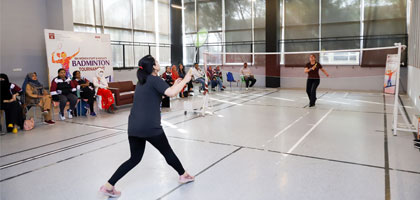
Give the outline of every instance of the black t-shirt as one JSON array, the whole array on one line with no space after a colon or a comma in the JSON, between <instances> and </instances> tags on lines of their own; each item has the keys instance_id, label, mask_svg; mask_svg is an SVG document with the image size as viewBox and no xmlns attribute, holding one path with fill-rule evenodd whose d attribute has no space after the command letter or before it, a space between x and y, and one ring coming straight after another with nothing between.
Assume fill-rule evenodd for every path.
<instances>
[{"instance_id":1,"label":"black t-shirt","mask_svg":"<svg viewBox=\"0 0 420 200\"><path fill-rule=\"evenodd\" d=\"M309 69L316 65L316 66L315 70L310 70L308 73L308 79L320 79L319 73L319 69L323 68L321 64L317 62L316 61L314 65L313 66L310 62L306 64L305 68L308 68Z\"/></svg>"},{"instance_id":2,"label":"black t-shirt","mask_svg":"<svg viewBox=\"0 0 420 200\"><path fill-rule=\"evenodd\" d=\"M161 124L161 117L160 106L165 90L169 87L167 83L157 76L149 75L147 79L145 84L141 85L138 83L135 91L133 105L130 112L128 123L128 135L131 136L144 138L145 137L149 137L156 136L163 133L163 130Z\"/></svg>"}]
</instances>

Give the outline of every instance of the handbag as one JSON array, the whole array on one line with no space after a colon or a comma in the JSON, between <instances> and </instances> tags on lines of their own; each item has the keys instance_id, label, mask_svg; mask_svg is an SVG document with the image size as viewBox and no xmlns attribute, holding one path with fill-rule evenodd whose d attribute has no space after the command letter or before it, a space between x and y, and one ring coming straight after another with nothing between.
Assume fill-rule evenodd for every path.
<instances>
[{"instance_id":1,"label":"handbag","mask_svg":"<svg viewBox=\"0 0 420 200\"><path fill-rule=\"evenodd\" d=\"M32 130L34 127L34 119L31 117L30 119L24 120L24 130L27 131Z\"/></svg>"}]
</instances>

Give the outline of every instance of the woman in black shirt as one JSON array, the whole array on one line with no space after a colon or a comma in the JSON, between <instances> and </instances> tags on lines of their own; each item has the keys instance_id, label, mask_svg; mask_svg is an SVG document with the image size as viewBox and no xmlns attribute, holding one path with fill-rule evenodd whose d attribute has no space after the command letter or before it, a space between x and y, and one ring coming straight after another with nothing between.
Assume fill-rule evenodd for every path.
<instances>
[{"instance_id":1,"label":"woman in black shirt","mask_svg":"<svg viewBox=\"0 0 420 200\"><path fill-rule=\"evenodd\" d=\"M310 54L310 62L306 64L304 72L308 74L307 84L306 87L306 91L310 101L309 106L310 107L316 106L315 105L316 99L316 90L320 82L319 70L320 70L328 77L329 75L323 68L321 64L316 61L316 58L314 54Z\"/></svg>"},{"instance_id":2,"label":"woman in black shirt","mask_svg":"<svg viewBox=\"0 0 420 200\"><path fill-rule=\"evenodd\" d=\"M80 71L77 70L73 72L73 76L72 81L76 88L76 89L80 91L80 97L81 99L85 99L89 100L87 102L89 106L91 116L96 116L96 114L94 111L95 91L93 83L91 83L88 79L81 77L81 75ZM78 113L78 115L81 115L81 113Z\"/></svg>"},{"instance_id":3,"label":"woman in black shirt","mask_svg":"<svg viewBox=\"0 0 420 200\"><path fill-rule=\"evenodd\" d=\"M183 79L174 80L173 86L169 87L167 83L158 76L158 72L160 68L159 64L151 55L147 55L139 61L139 68L137 74L138 81L135 92L133 105L130 112L128 123L128 138L130 147L131 157L119 167L105 185L100 188L100 192L105 195L112 197L117 197L122 194L115 189L114 185L127 173L141 161L145 148L146 141L152 144L165 158L166 162L176 170L179 175L179 183L185 183L194 181L194 177L188 174L171 148L161 125L161 120L160 105L163 95L173 97L179 93L182 89L191 79L191 71L188 72Z\"/></svg>"}]
</instances>

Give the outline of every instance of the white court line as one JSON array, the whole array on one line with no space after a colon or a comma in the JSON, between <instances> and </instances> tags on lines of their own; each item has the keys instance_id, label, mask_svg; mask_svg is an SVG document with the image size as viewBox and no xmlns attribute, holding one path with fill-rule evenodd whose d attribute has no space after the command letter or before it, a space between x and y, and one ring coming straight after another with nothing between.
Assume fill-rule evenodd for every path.
<instances>
[{"instance_id":1,"label":"white court line","mask_svg":"<svg viewBox=\"0 0 420 200\"><path fill-rule=\"evenodd\" d=\"M348 96L349 92L346 92L343 97L344 98Z\"/></svg>"},{"instance_id":2,"label":"white court line","mask_svg":"<svg viewBox=\"0 0 420 200\"><path fill-rule=\"evenodd\" d=\"M290 124L282 130L275 135L274 138L277 138L279 136L295 124L308 114L310 113L308 112L306 113Z\"/></svg>"},{"instance_id":3,"label":"white court line","mask_svg":"<svg viewBox=\"0 0 420 200\"><path fill-rule=\"evenodd\" d=\"M210 98L211 100L218 101L224 103L225 103L236 105L241 106L244 104L241 104L233 102L222 100L221 100L214 98Z\"/></svg>"},{"instance_id":4,"label":"white court line","mask_svg":"<svg viewBox=\"0 0 420 200\"><path fill-rule=\"evenodd\" d=\"M347 105L352 104L350 103L341 102L337 101L334 101L322 99L317 99L320 101L324 101L332 103L342 104L346 104Z\"/></svg>"},{"instance_id":5,"label":"white court line","mask_svg":"<svg viewBox=\"0 0 420 200\"><path fill-rule=\"evenodd\" d=\"M240 94L238 95L247 96L252 96L257 97L270 98L278 100L280 100L293 102L296 100L285 98L277 97L265 96L261 94ZM215 95L225 96L227 95L223 95L217 94ZM237 95L239 94L231 93ZM226 93L230 93L232 92L228 92Z\"/></svg>"},{"instance_id":6,"label":"white court line","mask_svg":"<svg viewBox=\"0 0 420 200\"><path fill-rule=\"evenodd\" d=\"M282 134L290 128L304 117L308 114L310 113L308 112L306 113L297 119L286 127L276 134L273 138L273 139L271 139L267 140L266 144L263 144L262 147L266 147L264 146L268 145L268 143L272 142L274 138L275 139L276 138Z\"/></svg>"},{"instance_id":7,"label":"white court line","mask_svg":"<svg viewBox=\"0 0 420 200\"><path fill-rule=\"evenodd\" d=\"M284 154L283 159L287 157L290 153L294 151L294 149L309 135L323 120L335 109L331 108L315 125L304 134L306 135L303 135L295 145L288 151L287 150L287 154ZM282 161L279 161L275 164L277 165Z\"/></svg>"},{"instance_id":8,"label":"white court line","mask_svg":"<svg viewBox=\"0 0 420 200\"><path fill-rule=\"evenodd\" d=\"M379 102L369 101L354 99L350 99L336 98L339 99L350 101L352 101L364 103L373 104L379 105L383 105L383 103ZM405 106L405 108L413 109L412 108L414 107L409 106ZM395 106L392 104L384 104L387 106ZM333 97L326 97L329 98L335 98Z\"/></svg>"},{"instance_id":9,"label":"white court line","mask_svg":"<svg viewBox=\"0 0 420 200\"><path fill-rule=\"evenodd\" d=\"M164 125L168 126L172 128L177 129L177 126L167 121L163 120L161 120L161 123Z\"/></svg>"},{"instance_id":10,"label":"white court line","mask_svg":"<svg viewBox=\"0 0 420 200\"><path fill-rule=\"evenodd\" d=\"M269 97L267 98L271 98L279 100L289 101L294 102L295 100L283 98L277 97Z\"/></svg>"}]
</instances>

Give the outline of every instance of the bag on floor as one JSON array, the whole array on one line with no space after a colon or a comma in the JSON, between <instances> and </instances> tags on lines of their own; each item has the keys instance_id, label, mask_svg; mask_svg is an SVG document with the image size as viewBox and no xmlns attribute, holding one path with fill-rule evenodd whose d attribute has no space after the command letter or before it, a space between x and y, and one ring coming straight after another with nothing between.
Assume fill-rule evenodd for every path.
<instances>
[{"instance_id":1,"label":"bag on floor","mask_svg":"<svg viewBox=\"0 0 420 200\"><path fill-rule=\"evenodd\" d=\"M27 131L32 130L34 127L34 119L31 117L30 119L24 120L24 130Z\"/></svg>"},{"instance_id":2,"label":"bag on floor","mask_svg":"<svg viewBox=\"0 0 420 200\"><path fill-rule=\"evenodd\" d=\"M87 108L87 102L86 102L82 100L80 100L76 106L76 115L79 116L86 116L87 111L86 106Z\"/></svg>"}]
</instances>

